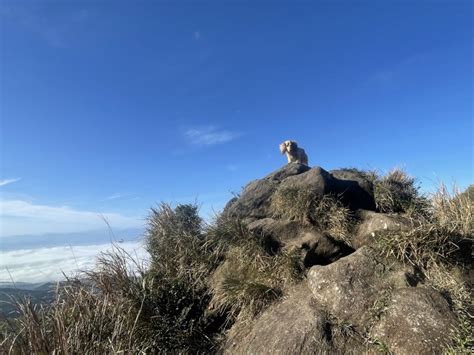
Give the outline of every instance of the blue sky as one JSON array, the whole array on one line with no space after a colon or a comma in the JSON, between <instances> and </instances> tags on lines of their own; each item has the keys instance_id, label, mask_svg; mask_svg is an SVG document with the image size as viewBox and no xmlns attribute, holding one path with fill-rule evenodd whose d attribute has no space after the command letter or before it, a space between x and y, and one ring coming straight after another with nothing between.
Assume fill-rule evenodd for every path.
<instances>
[{"instance_id":1,"label":"blue sky","mask_svg":"<svg viewBox=\"0 0 474 355\"><path fill-rule=\"evenodd\" d=\"M160 201L202 203L204 213L219 209L249 181L262 176L286 163L277 146L284 139L296 139L307 151L311 165L319 165L328 170L340 167L386 170L399 165L418 178L428 192L439 180L464 187L473 182L473 1L159 1L2 1L0 5L1 36L0 233L4 236L27 234L68 233L104 228L104 223L97 215L104 215L115 229L140 228L149 207Z\"/></svg>"}]
</instances>

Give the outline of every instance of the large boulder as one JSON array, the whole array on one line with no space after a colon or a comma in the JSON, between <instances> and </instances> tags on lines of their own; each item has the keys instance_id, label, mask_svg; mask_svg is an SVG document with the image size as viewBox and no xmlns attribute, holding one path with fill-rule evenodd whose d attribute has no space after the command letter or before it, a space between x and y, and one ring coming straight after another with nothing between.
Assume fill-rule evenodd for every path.
<instances>
[{"instance_id":1,"label":"large boulder","mask_svg":"<svg viewBox=\"0 0 474 355\"><path fill-rule=\"evenodd\" d=\"M371 329L371 337L383 342L390 350L393 354L430 354L441 353L444 346L449 342L450 332L455 323L455 318L446 300L436 291L432 289L422 288L403 288L394 291L390 302L386 311L379 322Z\"/></svg>"},{"instance_id":2,"label":"large boulder","mask_svg":"<svg viewBox=\"0 0 474 355\"><path fill-rule=\"evenodd\" d=\"M361 221L355 234L351 241L354 248L357 249L365 245L372 245L377 232L388 231L388 232L407 231L413 228L413 224L408 217L397 215L392 215L381 213L377 213L372 211L360 210L358 214L358 217Z\"/></svg>"},{"instance_id":3,"label":"large boulder","mask_svg":"<svg viewBox=\"0 0 474 355\"><path fill-rule=\"evenodd\" d=\"M224 348L224 354L315 354L330 353L331 348L327 338L326 327L327 322L324 312L313 304L310 291L302 285L289 294L289 296L281 302L272 305L255 320L251 322L239 321L230 329Z\"/></svg>"},{"instance_id":4,"label":"large boulder","mask_svg":"<svg viewBox=\"0 0 474 355\"><path fill-rule=\"evenodd\" d=\"M230 201L224 209L224 213L232 217L255 220L267 217L271 217L270 207L271 199L277 188L296 188L307 189L311 191L316 195L322 196L326 194L332 194L341 198L342 202L348 207L353 210L360 209L375 210L375 204L373 196L373 189L370 181L361 174L357 174L351 171L341 170L333 171L333 175L320 167L316 167L310 168L305 165L294 163L290 163L261 179L253 181L246 186L239 197Z\"/></svg>"}]
</instances>

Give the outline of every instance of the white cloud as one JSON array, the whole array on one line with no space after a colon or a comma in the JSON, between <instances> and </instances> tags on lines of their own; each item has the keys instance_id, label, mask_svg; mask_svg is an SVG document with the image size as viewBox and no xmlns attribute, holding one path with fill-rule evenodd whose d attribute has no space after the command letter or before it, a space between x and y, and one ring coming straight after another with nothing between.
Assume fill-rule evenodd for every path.
<instances>
[{"instance_id":1,"label":"white cloud","mask_svg":"<svg viewBox=\"0 0 474 355\"><path fill-rule=\"evenodd\" d=\"M22 179L20 178L15 178L11 179L8 179L0 180L0 186L4 186L18 181Z\"/></svg>"},{"instance_id":2,"label":"white cloud","mask_svg":"<svg viewBox=\"0 0 474 355\"><path fill-rule=\"evenodd\" d=\"M195 39L198 40L201 38L201 33L199 31L195 31L194 34L193 33Z\"/></svg>"},{"instance_id":3,"label":"white cloud","mask_svg":"<svg viewBox=\"0 0 474 355\"><path fill-rule=\"evenodd\" d=\"M67 206L57 206L39 205L20 200L0 200L0 236L5 236L29 234L62 233L80 232L100 229L106 227L104 219L114 228L122 229L127 228L139 228L143 226L143 219L136 217L126 216L116 213L75 210Z\"/></svg>"},{"instance_id":4,"label":"white cloud","mask_svg":"<svg viewBox=\"0 0 474 355\"><path fill-rule=\"evenodd\" d=\"M108 244L81 246L68 246L0 252L0 282L20 282L28 282L35 283L39 282L58 281L63 279L63 271L66 276L70 276L79 271L83 271L92 269L96 263L96 259L100 252L112 251L114 245ZM149 259L149 255L143 246L141 242L124 242L126 243L117 244L136 260L145 262Z\"/></svg>"},{"instance_id":5,"label":"white cloud","mask_svg":"<svg viewBox=\"0 0 474 355\"><path fill-rule=\"evenodd\" d=\"M240 134L233 132L225 130L219 130L212 126L210 126L203 128L197 128L189 129L184 133L189 142L194 145L205 146L209 146L226 143L231 141L235 139L240 136Z\"/></svg>"}]
</instances>

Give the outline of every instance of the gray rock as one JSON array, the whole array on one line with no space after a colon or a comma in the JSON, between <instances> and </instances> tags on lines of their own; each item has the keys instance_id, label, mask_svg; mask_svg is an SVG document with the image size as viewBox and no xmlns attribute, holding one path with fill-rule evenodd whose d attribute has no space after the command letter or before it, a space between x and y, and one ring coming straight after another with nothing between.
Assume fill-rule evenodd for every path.
<instances>
[{"instance_id":1,"label":"gray rock","mask_svg":"<svg viewBox=\"0 0 474 355\"><path fill-rule=\"evenodd\" d=\"M358 327L363 328L368 322L371 317L370 310L379 295L384 289L388 289L391 286L383 283L381 276L385 271L386 267L378 258L375 252L371 248L363 247L352 254L341 259L327 266L313 266L308 273L308 284L316 301L325 307L329 312L340 320Z\"/></svg>"},{"instance_id":2,"label":"gray rock","mask_svg":"<svg viewBox=\"0 0 474 355\"><path fill-rule=\"evenodd\" d=\"M280 246L280 248L289 250L295 248L300 249L304 266L309 267L315 265L326 265L354 251L344 244L333 239L329 236L318 231L314 228L295 221L289 221L277 220L270 218L259 219L248 224L249 230L268 241L267 244Z\"/></svg>"},{"instance_id":3,"label":"gray rock","mask_svg":"<svg viewBox=\"0 0 474 355\"><path fill-rule=\"evenodd\" d=\"M265 218L257 220L251 221L247 226L249 230L256 234L263 234L269 236L277 241L282 244L285 244L292 240L299 239L301 233L309 228L296 221L277 220L272 218Z\"/></svg>"},{"instance_id":4,"label":"gray rock","mask_svg":"<svg viewBox=\"0 0 474 355\"><path fill-rule=\"evenodd\" d=\"M357 249L365 245L370 245L374 242L375 233L382 231L407 231L414 227L408 218L397 215L390 215L382 213L378 213L371 211L361 210L358 214L361 222L356 233L352 239L352 246Z\"/></svg>"},{"instance_id":5,"label":"gray rock","mask_svg":"<svg viewBox=\"0 0 474 355\"><path fill-rule=\"evenodd\" d=\"M298 175L307 171L311 169L311 168L306 165L301 164L297 163L289 163L282 168L266 176L264 179L274 180L281 181L291 176Z\"/></svg>"},{"instance_id":6,"label":"gray rock","mask_svg":"<svg viewBox=\"0 0 474 355\"><path fill-rule=\"evenodd\" d=\"M443 348L449 340L450 336L450 330L455 323L455 318L446 300L436 291L432 289L422 288L405 288L394 291L391 302L379 323L372 328L371 337L383 342L394 354L435 354L442 353Z\"/></svg>"},{"instance_id":7,"label":"gray rock","mask_svg":"<svg viewBox=\"0 0 474 355\"><path fill-rule=\"evenodd\" d=\"M308 273L308 284L316 301L340 322L349 324L361 334L370 328L370 337L384 344L395 354L424 354L441 353L442 346L448 341L450 329L456 319L447 302L440 293L434 290L416 286L418 282L413 282L414 269L396 262L388 265L386 260L380 260L375 251L365 245L352 254L326 266L313 266Z\"/></svg>"},{"instance_id":8,"label":"gray rock","mask_svg":"<svg viewBox=\"0 0 474 355\"><path fill-rule=\"evenodd\" d=\"M253 181L246 186L238 199L233 201L225 207L224 212L228 216L240 218L263 218L269 216L269 208L272 194L275 192L281 180L307 171L310 167L296 163L292 163L284 166L280 169L270 174L265 178Z\"/></svg>"},{"instance_id":9,"label":"gray rock","mask_svg":"<svg viewBox=\"0 0 474 355\"><path fill-rule=\"evenodd\" d=\"M238 322L233 326L228 335L224 350L225 354L314 354L331 353L331 348L326 336L326 318L324 313L314 305L309 292L305 285L301 285L282 301L271 306L266 310L255 320L250 323L244 321Z\"/></svg>"},{"instance_id":10,"label":"gray rock","mask_svg":"<svg viewBox=\"0 0 474 355\"><path fill-rule=\"evenodd\" d=\"M281 186L283 188L298 188L309 189L313 191L322 196L322 195L327 194L333 192L334 188L335 182L334 178L325 170L320 167L315 167L301 174L288 177L282 181Z\"/></svg>"},{"instance_id":11,"label":"gray rock","mask_svg":"<svg viewBox=\"0 0 474 355\"><path fill-rule=\"evenodd\" d=\"M265 179L256 180L248 184L244 189L240 197L226 209L226 213L231 217L244 218L263 218L269 215L269 208L272 194L274 193L278 185L277 181Z\"/></svg>"},{"instance_id":12,"label":"gray rock","mask_svg":"<svg viewBox=\"0 0 474 355\"><path fill-rule=\"evenodd\" d=\"M374 196L374 191L373 184L366 175L361 172L354 169L338 169L330 172L332 176L336 179L335 188L340 195L343 203L353 210L360 209L372 210L375 211L376 207Z\"/></svg>"},{"instance_id":13,"label":"gray rock","mask_svg":"<svg viewBox=\"0 0 474 355\"><path fill-rule=\"evenodd\" d=\"M283 188L302 188L311 190L317 195L332 194L340 197L344 203L350 208L354 210L360 208L369 209L375 209L375 203L372 195L368 192L370 188L368 180L364 180L360 177L348 172L344 173L335 172L340 179L336 178L328 172L320 167L310 168L304 165L296 163L291 163L286 165L262 179L252 181L243 190L240 197L232 200L225 206L224 213L232 217L255 220L267 217L271 217L270 209L271 197L279 186Z\"/></svg>"}]
</instances>

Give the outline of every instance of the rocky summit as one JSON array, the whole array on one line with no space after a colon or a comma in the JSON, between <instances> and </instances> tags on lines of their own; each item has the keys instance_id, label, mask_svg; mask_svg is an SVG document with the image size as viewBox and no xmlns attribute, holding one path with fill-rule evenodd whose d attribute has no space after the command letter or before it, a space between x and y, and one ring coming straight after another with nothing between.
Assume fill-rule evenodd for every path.
<instances>
[{"instance_id":1,"label":"rocky summit","mask_svg":"<svg viewBox=\"0 0 474 355\"><path fill-rule=\"evenodd\" d=\"M327 171L320 167L311 168L301 164L291 163L265 177L251 182L243 190L241 195L231 200L224 209L224 217L241 219L253 233L266 241L276 254L282 250L299 250L305 269L305 276L301 282L286 291L284 297L273 303L253 319L237 320L228 332L223 351L227 354L355 354L364 353L427 354L442 353L449 342L457 322L452 300L430 284L417 265L381 253L377 238L378 233L396 234L412 230L417 227L415 219L401 213L381 213L377 208L373 178L368 174L352 169ZM292 191L305 191L305 195L295 197L304 199L307 194L318 200L330 195L337 199L352 221L344 239L339 238L313 221L295 215L291 218L284 218L285 203L273 206L280 190L288 194ZM290 195L288 209L294 208L293 202Z\"/></svg>"}]
</instances>

